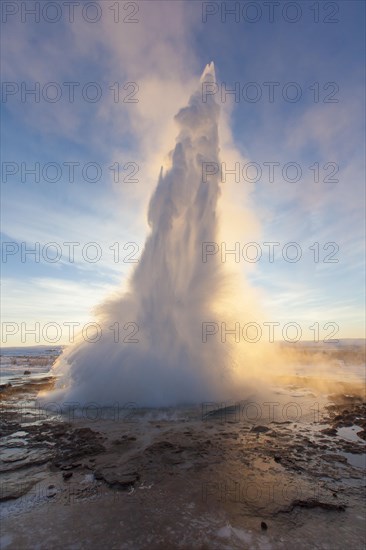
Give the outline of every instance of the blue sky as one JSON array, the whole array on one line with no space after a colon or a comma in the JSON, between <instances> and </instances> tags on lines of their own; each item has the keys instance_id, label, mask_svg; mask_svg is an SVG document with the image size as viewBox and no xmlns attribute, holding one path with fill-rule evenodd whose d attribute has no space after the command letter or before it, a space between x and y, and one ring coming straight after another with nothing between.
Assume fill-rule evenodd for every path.
<instances>
[{"instance_id":1,"label":"blue sky","mask_svg":"<svg viewBox=\"0 0 366 550\"><path fill-rule=\"evenodd\" d=\"M238 22L224 12L225 2L165 2L120 2L120 22L114 22L111 7L115 2L99 2L100 21L93 23L82 18L81 5L75 8L74 22L70 23L64 7L59 21L51 24L52 8L37 22L28 14L3 15L2 32L2 150L2 241L17 251L2 261L3 286L2 299L3 322L31 327L36 323L86 322L93 319L93 307L121 285L125 285L134 263L127 263L126 256L134 250L138 258L148 232L145 210L167 153L173 148L175 138L174 115L186 102L206 63L214 60L219 87L216 98L222 108L224 124L221 159L229 167L255 162L262 169L262 177L255 183L228 176L223 188L223 217L226 204L234 204L236 215L230 220L226 248L254 241L262 247L262 259L254 264L240 259L241 272L259 291L268 320L283 323L295 321L305 328L304 334L311 337L310 324L332 322L339 324L339 337L364 337L364 77L364 3L356 1L324 2L281 2L275 9L273 22L269 22L268 3L258 2L258 22L246 22L243 5L249 19L256 15L247 2L241 2ZM21 256L21 242L31 248L38 242L42 253L49 242L59 245L62 255L58 262ZM56 83L63 95L57 102L21 96L22 81L29 88L37 82L46 95L55 92L49 82ZM52 182L52 169L37 183L29 173L21 180L21 164L27 168L55 163L62 168L59 180ZM297 263L284 260L281 253L288 242L296 242L303 255ZM302 174L298 182L284 181L282 170L289 162L300 166ZM102 257L95 263L80 254L84 244L95 242ZM20 327L2 345L49 343L41 337L38 343L30 336L22 343ZM82 168L92 162L101 168L100 180L92 183L93 166L83 179ZM95 83L85 93L102 90L100 101L88 101L81 93L87 83ZM279 242L273 262L269 261L264 242ZM229 94L223 103L220 90L231 89L239 85L239 102ZM275 182L267 181L268 162L276 163ZM111 165L120 164L120 183L114 183ZM69 101L67 82L75 82L75 101ZM74 262L69 260L67 242L76 242ZM69 162L76 162L74 182L69 181ZM276 83L273 102L268 99L269 82ZM314 261L313 243L319 243L319 262ZM334 250L337 263L322 261ZM123 20L133 7L135 23ZM263 95L257 102L249 101L254 90ZM119 243L121 261L115 262L115 243ZM136 167L135 182L123 181ZM287 99L300 89L301 95L296 103ZM314 166L319 166L319 182L314 181ZM115 102L116 81L119 85L119 101ZM319 23L311 6L319 7ZM5 173L16 166L18 170L15 175ZM202 22L205 11L215 12ZM293 24L286 19L298 17ZM68 342L64 332L61 343Z\"/></svg>"}]
</instances>

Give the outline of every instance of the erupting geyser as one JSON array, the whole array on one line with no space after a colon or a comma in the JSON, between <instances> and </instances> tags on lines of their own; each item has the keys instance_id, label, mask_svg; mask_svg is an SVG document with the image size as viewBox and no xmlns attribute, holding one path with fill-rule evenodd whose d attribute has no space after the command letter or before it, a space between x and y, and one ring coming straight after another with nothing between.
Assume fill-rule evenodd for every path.
<instances>
[{"instance_id":1,"label":"erupting geyser","mask_svg":"<svg viewBox=\"0 0 366 550\"><path fill-rule=\"evenodd\" d=\"M202 263L202 242L217 242L218 221L217 204L220 193L220 179L219 174L204 182L202 176L202 162L219 163L218 122L220 110L212 94L202 101L202 84L215 81L214 67L212 62L204 70L199 87L189 100L188 106L180 110L176 116L179 132L174 150L170 154L170 167L165 173L161 171L157 187L151 199L148 211L148 219L151 229L139 263L132 276L128 292L101 305L97 311L97 320L102 329L102 337L94 344L81 339L65 351L55 367L59 378L56 392L68 401L109 403L133 401L140 406L163 406L227 398L233 388L239 389L238 383L246 366L238 359L238 345L223 345L219 338L202 342L202 323L208 321L221 323L224 315L222 297L228 289L227 275L218 255L208 263Z\"/></svg>"}]
</instances>

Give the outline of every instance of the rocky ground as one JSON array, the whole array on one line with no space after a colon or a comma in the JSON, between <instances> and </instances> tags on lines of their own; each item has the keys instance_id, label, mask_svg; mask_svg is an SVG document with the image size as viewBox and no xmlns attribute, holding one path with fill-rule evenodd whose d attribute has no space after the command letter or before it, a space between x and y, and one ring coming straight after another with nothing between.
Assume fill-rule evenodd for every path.
<instances>
[{"instance_id":1,"label":"rocky ground","mask_svg":"<svg viewBox=\"0 0 366 550\"><path fill-rule=\"evenodd\" d=\"M47 413L35 407L34 400L39 388L52 386L52 378L46 376L17 388L3 388L1 432L1 501L2 525L1 548L28 549L70 548L162 549L297 548L362 549L365 543L364 531L365 402L355 396L342 394L332 396L332 404L318 410L308 407L307 414L295 420L273 417L261 418L259 422L237 413L234 406L204 412L199 408L154 411L140 410L93 420L82 416Z\"/></svg>"}]
</instances>

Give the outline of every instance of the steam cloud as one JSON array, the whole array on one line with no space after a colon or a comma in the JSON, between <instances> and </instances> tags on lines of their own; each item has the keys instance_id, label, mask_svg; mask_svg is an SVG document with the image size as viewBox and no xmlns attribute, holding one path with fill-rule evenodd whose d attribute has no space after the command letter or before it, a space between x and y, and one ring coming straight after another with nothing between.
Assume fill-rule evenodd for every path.
<instances>
[{"instance_id":1,"label":"steam cloud","mask_svg":"<svg viewBox=\"0 0 366 550\"><path fill-rule=\"evenodd\" d=\"M165 173L161 169L158 184L149 204L148 217L151 232L147 239L141 259L131 278L128 292L104 303L97 309L97 320L102 329L102 338L93 344L80 339L64 352L54 368L59 377L54 395L73 401L93 401L105 404L133 401L142 406L165 406L243 396L245 378L258 360L259 347L254 345L223 344L218 337L202 343L202 321L221 324L229 314L232 322L235 304L250 311L250 292L246 291L245 301L241 303L231 289L240 290L225 269L218 255L202 263L202 242L217 242L219 223L217 205L220 194L220 179L218 174L204 182L202 176L202 162L219 163L218 121L220 109L213 96L208 96L206 102L202 101L202 83L215 82L214 64L207 65L201 77L199 88L191 97L187 106L179 111L175 118L179 128L175 148L169 155L170 166ZM134 326L139 328L134 337L138 342L132 344L127 336ZM119 342L115 341L116 327L119 327Z\"/></svg>"}]
</instances>

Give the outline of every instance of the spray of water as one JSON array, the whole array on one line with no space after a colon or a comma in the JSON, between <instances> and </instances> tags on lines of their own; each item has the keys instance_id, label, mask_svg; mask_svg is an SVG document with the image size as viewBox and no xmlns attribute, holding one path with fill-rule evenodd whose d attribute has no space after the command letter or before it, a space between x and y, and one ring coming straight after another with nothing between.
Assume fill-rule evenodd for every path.
<instances>
[{"instance_id":1,"label":"spray of water","mask_svg":"<svg viewBox=\"0 0 366 550\"><path fill-rule=\"evenodd\" d=\"M97 320L102 329L102 338L93 344L82 339L65 351L55 368L60 377L57 384L58 392L66 400L104 403L133 401L142 406L159 406L224 399L238 394L243 397L243 381L257 359L252 357L254 350L258 356L258 347L252 345L250 350L240 349L236 343L223 345L219 337L202 342L202 323L210 321L219 326L238 301L238 295L232 296L231 287L232 281L225 272L219 256L210 258L209 264L202 261L202 242L217 242L219 221L216 205L220 196L220 175L212 176L208 182L202 179L202 162L219 163L218 121L220 109L212 95L202 100L202 83L215 81L214 67L212 62L203 72L198 89L191 97L187 106L179 111L175 118L179 129L175 147L169 154L169 167L165 172L161 171L156 189L149 203L148 219L151 230L145 244L141 259L130 280L129 291L102 304L97 310ZM248 295L239 306L248 308L250 299Z\"/></svg>"}]
</instances>

